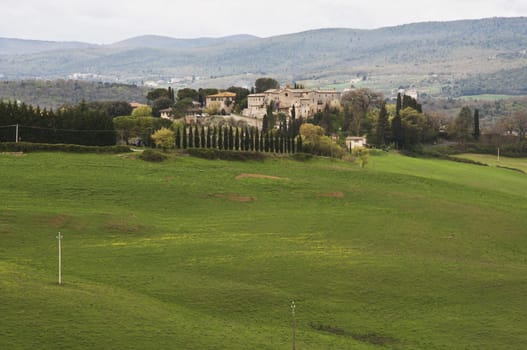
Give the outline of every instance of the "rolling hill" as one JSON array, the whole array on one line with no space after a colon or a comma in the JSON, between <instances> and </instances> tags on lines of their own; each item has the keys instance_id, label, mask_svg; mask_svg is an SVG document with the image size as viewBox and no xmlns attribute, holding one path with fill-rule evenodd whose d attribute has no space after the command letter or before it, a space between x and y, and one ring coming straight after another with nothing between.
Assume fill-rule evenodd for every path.
<instances>
[{"instance_id":1,"label":"rolling hill","mask_svg":"<svg viewBox=\"0 0 527 350\"><path fill-rule=\"evenodd\" d=\"M135 155L33 153L0 155L0 313L2 320L0 339L1 349L291 349L291 301L295 300L297 349L340 349L376 350L381 349L522 349L527 342L525 306L527 255L527 184L526 175L511 170L387 154L372 156L366 169L350 162L319 158L304 162L274 156L262 162L209 161L182 155L163 163L148 163L135 159ZM57 285L57 233L62 232L63 286Z\"/></svg>"},{"instance_id":2,"label":"rolling hill","mask_svg":"<svg viewBox=\"0 0 527 350\"><path fill-rule=\"evenodd\" d=\"M256 77L264 75L274 76L283 82L302 81L307 85L348 86L353 79L355 85L370 87L388 92L399 86L413 85L429 95L459 95L464 91L455 88L458 81L463 81L466 86L476 85L480 82L496 82L495 75L504 77L491 93L507 93L503 89L509 79L522 80L514 72L527 66L527 18L491 18L491 19L420 23L369 30L344 29L340 28L316 30L266 38L259 38L245 35L222 38L180 39L152 36L134 38L110 45L58 48L48 43L50 50L30 53L22 51L0 56L0 73L4 79L64 78L76 73L86 74L94 79L135 83L144 81L179 82L183 85L226 87L233 84L250 86ZM493 86L485 86L483 90L492 90Z\"/></svg>"}]
</instances>

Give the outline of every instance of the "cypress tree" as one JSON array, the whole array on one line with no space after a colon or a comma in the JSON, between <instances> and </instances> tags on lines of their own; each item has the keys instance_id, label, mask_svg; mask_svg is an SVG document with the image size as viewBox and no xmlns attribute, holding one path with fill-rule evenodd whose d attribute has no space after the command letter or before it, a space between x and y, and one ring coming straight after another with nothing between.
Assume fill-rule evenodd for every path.
<instances>
[{"instance_id":1,"label":"cypress tree","mask_svg":"<svg viewBox=\"0 0 527 350\"><path fill-rule=\"evenodd\" d=\"M402 108L402 98L400 93L399 92L397 96L396 109L396 116L400 116L400 111Z\"/></svg>"},{"instance_id":2,"label":"cypress tree","mask_svg":"<svg viewBox=\"0 0 527 350\"><path fill-rule=\"evenodd\" d=\"M302 136L300 135L298 135L297 138L296 152L303 152Z\"/></svg>"},{"instance_id":3,"label":"cypress tree","mask_svg":"<svg viewBox=\"0 0 527 350\"><path fill-rule=\"evenodd\" d=\"M265 152L269 152L270 146L270 140L269 135L270 134L266 133L264 139L264 150Z\"/></svg>"},{"instance_id":4,"label":"cypress tree","mask_svg":"<svg viewBox=\"0 0 527 350\"><path fill-rule=\"evenodd\" d=\"M256 127L255 134L255 138L254 143L255 151L258 152L260 151L260 140L259 135L260 135L258 130Z\"/></svg>"},{"instance_id":5,"label":"cypress tree","mask_svg":"<svg viewBox=\"0 0 527 350\"><path fill-rule=\"evenodd\" d=\"M391 127L392 133L392 137L395 144L395 146L398 150L401 147L404 140L403 139L402 122L400 114L396 114L396 115L392 120Z\"/></svg>"},{"instance_id":6,"label":"cypress tree","mask_svg":"<svg viewBox=\"0 0 527 350\"><path fill-rule=\"evenodd\" d=\"M187 140L187 133L186 126L183 126L182 132L183 134L182 138L183 140L182 139L183 145L183 149L187 149L188 145Z\"/></svg>"},{"instance_id":7,"label":"cypress tree","mask_svg":"<svg viewBox=\"0 0 527 350\"><path fill-rule=\"evenodd\" d=\"M189 133L188 140L189 146L187 147L192 148L194 147L194 142L193 129L192 127L193 126L189 127Z\"/></svg>"},{"instance_id":8,"label":"cypress tree","mask_svg":"<svg viewBox=\"0 0 527 350\"><path fill-rule=\"evenodd\" d=\"M240 150L244 151L248 150L246 148L246 133L244 128L241 128L240 131Z\"/></svg>"},{"instance_id":9,"label":"cypress tree","mask_svg":"<svg viewBox=\"0 0 527 350\"><path fill-rule=\"evenodd\" d=\"M206 136L206 148L210 149L212 147L211 140L211 130L210 125L207 129Z\"/></svg>"},{"instance_id":10,"label":"cypress tree","mask_svg":"<svg viewBox=\"0 0 527 350\"><path fill-rule=\"evenodd\" d=\"M474 116L474 129L473 136L475 140L478 140L480 136L481 132L480 131L480 123L479 110L477 109L475 109Z\"/></svg>"},{"instance_id":11,"label":"cypress tree","mask_svg":"<svg viewBox=\"0 0 527 350\"><path fill-rule=\"evenodd\" d=\"M233 150L234 148L234 135L232 126L229 127L228 139L228 143L229 147L228 148L229 150Z\"/></svg>"},{"instance_id":12,"label":"cypress tree","mask_svg":"<svg viewBox=\"0 0 527 350\"><path fill-rule=\"evenodd\" d=\"M206 148L207 144L205 134L205 129L203 125L201 129L200 140L201 144L201 148Z\"/></svg>"},{"instance_id":13,"label":"cypress tree","mask_svg":"<svg viewBox=\"0 0 527 350\"><path fill-rule=\"evenodd\" d=\"M175 146L177 149L181 149L181 138L180 129L178 128L175 133Z\"/></svg>"},{"instance_id":14,"label":"cypress tree","mask_svg":"<svg viewBox=\"0 0 527 350\"><path fill-rule=\"evenodd\" d=\"M388 114L385 103L383 102L380 109L375 130L376 132L376 137L375 141L378 146L382 146L386 144L386 142L389 138L389 127L390 127L389 123Z\"/></svg>"},{"instance_id":15,"label":"cypress tree","mask_svg":"<svg viewBox=\"0 0 527 350\"><path fill-rule=\"evenodd\" d=\"M250 151L254 151L255 147L254 144L255 140L255 130L254 128L250 128L249 139L249 147Z\"/></svg>"},{"instance_id":16,"label":"cypress tree","mask_svg":"<svg viewBox=\"0 0 527 350\"><path fill-rule=\"evenodd\" d=\"M194 132L194 147L199 148L200 148L200 136L198 127L196 124Z\"/></svg>"},{"instance_id":17,"label":"cypress tree","mask_svg":"<svg viewBox=\"0 0 527 350\"><path fill-rule=\"evenodd\" d=\"M263 131L260 134L260 147L259 145L260 152L264 152L265 148L264 147L265 141L265 137Z\"/></svg>"},{"instance_id":18,"label":"cypress tree","mask_svg":"<svg viewBox=\"0 0 527 350\"><path fill-rule=\"evenodd\" d=\"M217 137L218 143L218 147L221 151L223 148L223 127L219 125Z\"/></svg>"},{"instance_id":19,"label":"cypress tree","mask_svg":"<svg viewBox=\"0 0 527 350\"><path fill-rule=\"evenodd\" d=\"M240 148L240 139L239 128L236 128L235 135L235 139L234 146L236 151L238 151Z\"/></svg>"},{"instance_id":20,"label":"cypress tree","mask_svg":"<svg viewBox=\"0 0 527 350\"><path fill-rule=\"evenodd\" d=\"M267 114L265 115L264 115L262 123L262 133L267 134L268 130L268 118Z\"/></svg>"},{"instance_id":21,"label":"cypress tree","mask_svg":"<svg viewBox=\"0 0 527 350\"><path fill-rule=\"evenodd\" d=\"M214 127L212 131L211 140L212 148L215 149L217 148L217 129L214 125ZM210 132L210 127L209 129L209 134Z\"/></svg>"},{"instance_id":22,"label":"cypress tree","mask_svg":"<svg viewBox=\"0 0 527 350\"><path fill-rule=\"evenodd\" d=\"M224 137L223 144L224 150L229 150L229 128L226 127L223 129L224 133Z\"/></svg>"}]
</instances>

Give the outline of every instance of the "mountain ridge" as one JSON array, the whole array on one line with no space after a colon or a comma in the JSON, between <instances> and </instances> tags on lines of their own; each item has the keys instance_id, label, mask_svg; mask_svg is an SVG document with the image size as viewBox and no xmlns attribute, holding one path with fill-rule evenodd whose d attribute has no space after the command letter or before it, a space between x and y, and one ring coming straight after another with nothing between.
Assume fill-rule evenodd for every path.
<instances>
[{"instance_id":1,"label":"mountain ridge","mask_svg":"<svg viewBox=\"0 0 527 350\"><path fill-rule=\"evenodd\" d=\"M299 81L319 85L341 85L355 81L354 85L388 91L396 87L413 85L426 92L441 94L445 91L463 91L463 84L476 85L466 79L486 79L484 75L527 68L527 42L527 17L496 17L477 20L459 20L447 22L432 21L371 29L325 28L263 38L245 34L220 38L179 39L152 35L136 37L108 45L79 45L62 49L55 43L52 51L0 55L0 79L47 79L66 78L79 75L94 80L140 84L145 81L162 82L178 86L225 87L235 84L248 86L259 76L270 75L284 82ZM471 92L490 90L470 88ZM494 76L487 81L496 81Z\"/></svg>"}]
</instances>

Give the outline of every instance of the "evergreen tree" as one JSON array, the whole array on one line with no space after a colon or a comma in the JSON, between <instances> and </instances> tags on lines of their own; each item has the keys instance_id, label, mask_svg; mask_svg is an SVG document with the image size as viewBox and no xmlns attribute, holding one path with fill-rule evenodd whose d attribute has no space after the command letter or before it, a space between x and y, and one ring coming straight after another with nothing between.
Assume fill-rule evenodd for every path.
<instances>
[{"instance_id":1,"label":"evergreen tree","mask_svg":"<svg viewBox=\"0 0 527 350\"><path fill-rule=\"evenodd\" d=\"M183 149L187 149L188 145L187 138L187 131L186 126L183 126L182 132L183 136L182 134Z\"/></svg>"},{"instance_id":2,"label":"evergreen tree","mask_svg":"<svg viewBox=\"0 0 527 350\"><path fill-rule=\"evenodd\" d=\"M189 143L188 147L191 148L195 147L194 146L194 142L193 129L191 125L189 128L188 144Z\"/></svg>"},{"instance_id":3,"label":"evergreen tree","mask_svg":"<svg viewBox=\"0 0 527 350\"><path fill-rule=\"evenodd\" d=\"M254 138L254 150L257 152L261 151L260 150L259 144L260 146L259 132L258 128L255 129Z\"/></svg>"},{"instance_id":4,"label":"evergreen tree","mask_svg":"<svg viewBox=\"0 0 527 350\"><path fill-rule=\"evenodd\" d=\"M297 142L296 147L296 152L301 152L299 153L303 152L303 148L302 137L301 135L298 135L296 139Z\"/></svg>"},{"instance_id":5,"label":"evergreen tree","mask_svg":"<svg viewBox=\"0 0 527 350\"><path fill-rule=\"evenodd\" d=\"M480 136L481 132L480 131L480 123L479 110L477 109L475 109L474 116L474 129L473 136L475 140L478 140Z\"/></svg>"},{"instance_id":6,"label":"evergreen tree","mask_svg":"<svg viewBox=\"0 0 527 350\"><path fill-rule=\"evenodd\" d=\"M206 148L207 145L205 133L205 129L204 126L202 126L200 136L201 148Z\"/></svg>"},{"instance_id":7,"label":"evergreen tree","mask_svg":"<svg viewBox=\"0 0 527 350\"><path fill-rule=\"evenodd\" d=\"M217 137L218 145L218 149L222 150L224 148L223 145L223 128L220 126L218 129Z\"/></svg>"},{"instance_id":8,"label":"evergreen tree","mask_svg":"<svg viewBox=\"0 0 527 350\"><path fill-rule=\"evenodd\" d=\"M296 118L296 111L294 103L291 110L291 120L295 120Z\"/></svg>"},{"instance_id":9,"label":"evergreen tree","mask_svg":"<svg viewBox=\"0 0 527 350\"><path fill-rule=\"evenodd\" d=\"M260 139L259 150L260 152L264 152L264 149L265 139L263 131L261 131L259 137L260 135Z\"/></svg>"},{"instance_id":10,"label":"evergreen tree","mask_svg":"<svg viewBox=\"0 0 527 350\"><path fill-rule=\"evenodd\" d=\"M267 134L268 130L268 117L266 113L263 118L262 125L262 133Z\"/></svg>"},{"instance_id":11,"label":"evergreen tree","mask_svg":"<svg viewBox=\"0 0 527 350\"><path fill-rule=\"evenodd\" d=\"M247 133L246 135L246 130L247 129L244 128L240 129L240 150L245 151L247 150L246 143Z\"/></svg>"},{"instance_id":12,"label":"evergreen tree","mask_svg":"<svg viewBox=\"0 0 527 350\"><path fill-rule=\"evenodd\" d=\"M269 152L270 148L270 137L269 133L267 133L265 134L264 143L264 150L265 152Z\"/></svg>"},{"instance_id":13,"label":"evergreen tree","mask_svg":"<svg viewBox=\"0 0 527 350\"><path fill-rule=\"evenodd\" d=\"M210 125L207 129L206 136L206 148L210 149L212 147L211 138L211 130Z\"/></svg>"},{"instance_id":14,"label":"evergreen tree","mask_svg":"<svg viewBox=\"0 0 527 350\"><path fill-rule=\"evenodd\" d=\"M376 136L375 140L375 144L379 146L384 146L389 139L390 125L388 115L386 108L386 104L383 102L380 110L375 129Z\"/></svg>"},{"instance_id":15,"label":"evergreen tree","mask_svg":"<svg viewBox=\"0 0 527 350\"><path fill-rule=\"evenodd\" d=\"M392 138L395 144L395 147L398 149L402 146L403 142L403 137L402 120L399 111L396 115L392 120L391 126L392 134Z\"/></svg>"},{"instance_id":16,"label":"evergreen tree","mask_svg":"<svg viewBox=\"0 0 527 350\"><path fill-rule=\"evenodd\" d=\"M214 128L212 130L212 135L210 136L211 140L211 145L213 149L216 149L217 147L217 129L214 125ZM211 130L209 126L209 134Z\"/></svg>"},{"instance_id":17,"label":"evergreen tree","mask_svg":"<svg viewBox=\"0 0 527 350\"><path fill-rule=\"evenodd\" d=\"M223 130L223 146L224 150L229 150L229 129L226 127L224 127Z\"/></svg>"},{"instance_id":18,"label":"evergreen tree","mask_svg":"<svg viewBox=\"0 0 527 350\"><path fill-rule=\"evenodd\" d=\"M249 145L250 151L254 151L255 147L255 130L254 128L250 128L250 132Z\"/></svg>"},{"instance_id":19,"label":"evergreen tree","mask_svg":"<svg viewBox=\"0 0 527 350\"><path fill-rule=\"evenodd\" d=\"M236 128L235 135L234 146L236 151L238 151L240 148L240 139L239 128Z\"/></svg>"},{"instance_id":20,"label":"evergreen tree","mask_svg":"<svg viewBox=\"0 0 527 350\"><path fill-rule=\"evenodd\" d=\"M229 147L228 148L229 150L233 150L234 148L234 135L232 126L230 126L229 129L228 139L228 143Z\"/></svg>"},{"instance_id":21,"label":"evergreen tree","mask_svg":"<svg viewBox=\"0 0 527 350\"><path fill-rule=\"evenodd\" d=\"M396 109L396 116L400 116L400 112L402 108L402 98L400 93L399 92L397 96Z\"/></svg>"},{"instance_id":22,"label":"evergreen tree","mask_svg":"<svg viewBox=\"0 0 527 350\"><path fill-rule=\"evenodd\" d=\"M177 149L181 149L182 145L181 144L181 136L180 129L178 128L175 133L175 146Z\"/></svg>"},{"instance_id":23,"label":"evergreen tree","mask_svg":"<svg viewBox=\"0 0 527 350\"><path fill-rule=\"evenodd\" d=\"M198 127L196 124L194 132L194 147L199 148L200 148L200 136Z\"/></svg>"}]
</instances>

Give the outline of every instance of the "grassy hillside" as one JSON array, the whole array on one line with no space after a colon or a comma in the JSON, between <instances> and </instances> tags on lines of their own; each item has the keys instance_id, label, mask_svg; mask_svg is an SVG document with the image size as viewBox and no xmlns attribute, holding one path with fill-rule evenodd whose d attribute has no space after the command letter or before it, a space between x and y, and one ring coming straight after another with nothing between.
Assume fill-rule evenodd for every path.
<instances>
[{"instance_id":1,"label":"grassy hillside","mask_svg":"<svg viewBox=\"0 0 527 350\"><path fill-rule=\"evenodd\" d=\"M525 307L527 260L527 216L527 176L506 170L435 160L423 160L391 155L373 157L367 170L345 162L318 159L304 163L281 159L244 163L201 160L184 156L161 164L151 164L125 156L83 155L38 153L22 156L0 155L0 306L0 349L275 349L291 347L291 299L297 303L297 349L517 349L527 342ZM57 286L57 243L55 237L59 230L63 233L64 286Z\"/></svg>"}]
</instances>

